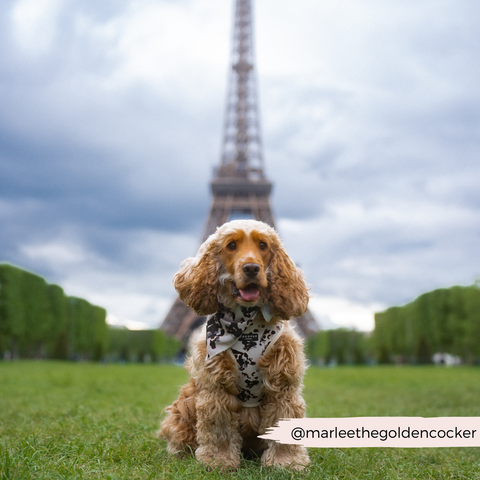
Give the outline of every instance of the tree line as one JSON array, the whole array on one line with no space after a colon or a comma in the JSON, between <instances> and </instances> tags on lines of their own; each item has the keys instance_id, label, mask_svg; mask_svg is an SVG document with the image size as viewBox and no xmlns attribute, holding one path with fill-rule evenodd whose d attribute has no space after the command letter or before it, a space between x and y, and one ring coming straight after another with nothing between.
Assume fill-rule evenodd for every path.
<instances>
[{"instance_id":1,"label":"tree line","mask_svg":"<svg viewBox=\"0 0 480 480\"><path fill-rule=\"evenodd\" d=\"M313 363L326 365L339 364L383 364L392 363L425 364L432 363L433 354L449 354L459 358L464 364L480 364L480 290L478 285L464 287L456 286L449 288L439 289L423 294L407 305L393 307L375 314L375 327L372 334L344 328L333 330L322 331L307 339L307 355Z\"/></svg>"},{"instance_id":2,"label":"tree line","mask_svg":"<svg viewBox=\"0 0 480 480\"><path fill-rule=\"evenodd\" d=\"M180 347L179 342L166 336L162 331L150 330L137 332L109 327L106 322L106 309L93 305L84 299L66 295L60 286L48 283L41 277L25 270L8 264L0 264L0 357L49 359L74 360L122 360L127 361L164 360L173 357Z\"/></svg>"},{"instance_id":3,"label":"tree line","mask_svg":"<svg viewBox=\"0 0 480 480\"><path fill-rule=\"evenodd\" d=\"M477 285L464 287L456 286L446 289L438 289L421 295L411 303L401 307L392 307L375 315L374 343L379 363L431 363L433 354L438 353L446 353L457 356L466 364L478 363L480 356L480 290Z\"/></svg>"},{"instance_id":4,"label":"tree line","mask_svg":"<svg viewBox=\"0 0 480 480\"><path fill-rule=\"evenodd\" d=\"M109 345L107 357L108 361L133 362L159 362L168 361L176 357L181 348L181 343L176 339L167 335L162 331L158 329L154 330L129 330L125 328L117 328L111 327L109 330Z\"/></svg>"},{"instance_id":5,"label":"tree line","mask_svg":"<svg viewBox=\"0 0 480 480\"><path fill-rule=\"evenodd\" d=\"M306 346L307 357L315 364L320 365L365 364L374 362L374 355L371 339L367 333L345 328L338 329L326 330L321 331L307 339Z\"/></svg>"},{"instance_id":6,"label":"tree line","mask_svg":"<svg viewBox=\"0 0 480 480\"><path fill-rule=\"evenodd\" d=\"M81 298L67 296L60 286L47 283L42 277L8 264L0 264L0 359L7 353L14 358L78 359L93 360L158 362L173 359L181 347L180 342L159 330L130 331L124 328L109 327L106 322L106 310ZM480 289L478 284L466 287L455 286L447 289L439 289L423 294L407 305L393 307L375 314L375 328L372 334L344 328L322 331L307 339L306 346L308 356L313 363L326 365L343 364L405 363L416 364L431 363L434 353L447 353L458 357L466 364L480 363Z\"/></svg>"}]
</instances>

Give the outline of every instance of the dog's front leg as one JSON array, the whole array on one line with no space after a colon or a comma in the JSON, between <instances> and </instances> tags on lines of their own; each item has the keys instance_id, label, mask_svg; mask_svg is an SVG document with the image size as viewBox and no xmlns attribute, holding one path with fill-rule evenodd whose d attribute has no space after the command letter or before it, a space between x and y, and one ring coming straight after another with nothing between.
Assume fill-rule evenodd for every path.
<instances>
[{"instance_id":1,"label":"dog's front leg","mask_svg":"<svg viewBox=\"0 0 480 480\"><path fill-rule=\"evenodd\" d=\"M242 444L239 426L239 413L241 406L241 402L236 396L237 368L235 362L226 351L213 357L203 370L201 382L204 388L199 392L196 400L197 418L197 439L198 447L195 454L197 459L211 467L227 470L236 470L240 464L240 452Z\"/></svg>"},{"instance_id":2,"label":"dog's front leg","mask_svg":"<svg viewBox=\"0 0 480 480\"><path fill-rule=\"evenodd\" d=\"M286 331L259 363L264 373L264 382L266 386L266 391L261 408L261 422L258 434L263 435L269 427L274 427L281 418L304 418L306 405L302 395L302 381L305 370L305 357L303 351L303 343L293 331ZM261 461L263 466L280 466L287 467L293 470L302 470L310 461L306 448L298 445L284 445L271 440L267 440L267 447L262 456Z\"/></svg>"},{"instance_id":3,"label":"dog's front leg","mask_svg":"<svg viewBox=\"0 0 480 480\"><path fill-rule=\"evenodd\" d=\"M262 422L259 430L259 434L264 434L269 427L273 427L282 418L303 418L305 411L305 404L301 396L296 393L289 390L273 396L267 399L261 410ZM268 446L261 456L261 463L265 466L276 466L287 467L293 470L303 470L306 465L310 462L306 448L302 446L281 444L272 440L266 440Z\"/></svg>"}]
</instances>

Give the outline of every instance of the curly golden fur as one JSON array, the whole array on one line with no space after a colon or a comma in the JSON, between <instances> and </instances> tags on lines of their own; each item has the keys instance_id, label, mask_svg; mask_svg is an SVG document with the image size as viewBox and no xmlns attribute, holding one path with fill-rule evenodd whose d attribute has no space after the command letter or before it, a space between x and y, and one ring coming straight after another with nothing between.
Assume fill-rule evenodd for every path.
<instances>
[{"instance_id":1,"label":"curly golden fur","mask_svg":"<svg viewBox=\"0 0 480 480\"><path fill-rule=\"evenodd\" d=\"M269 325L284 323L283 333L259 360L258 367L263 374L263 398L260 405L245 408L237 397L238 364L226 350L206 362L207 351L205 327L191 335L191 355L185 363L191 379L181 390L179 398L166 409L167 415L158 434L167 440L169 453L180 455L194 451L197 459L212 467L235 471L240 465L241 453L255 452L260 455L263 466L285 466L294 470L303 468L310 462L306 449L295 445L285 445L257 438L283 418L302 418L305 413L305 403L302 396L302 381L305 370L305 358L302 341L287 320L300 316L306 311L309 297L303 274L288 257L275 230L262 222L250 220L236 220L223 225L202 244L196 257L184 261L173 282L182 300L199 315L215 314L219 302L232 309L238 304L242 306L262 306L269 302L273 315Z\"/></svg>"}]
</instances>

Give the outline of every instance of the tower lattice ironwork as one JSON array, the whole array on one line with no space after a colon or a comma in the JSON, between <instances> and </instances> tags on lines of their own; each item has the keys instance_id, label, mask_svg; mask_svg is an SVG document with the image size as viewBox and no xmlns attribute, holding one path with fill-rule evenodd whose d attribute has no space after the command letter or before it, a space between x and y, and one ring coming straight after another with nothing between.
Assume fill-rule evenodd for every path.
<instances>
[{"instance_id":1,"label":"tower lattice ironwork","mask_svg":"<svg viewBox=\"0 0 480 480\"><path fill-rule=\"evenodd\" d=\"M252 12L251 0L235 0L235 17L231 69L226 108L222 147L221 162L211 182L211 188L213 199L203 236L203 241L221 225L229 220L237 218L253 218L264 222L274 227L274 220L270 204L271 182L266 179L263 168L263 157L257 97L256 75L254 65ZM183 340L188 338L192 330L201 324L205 318L199 317L177 298L162 324L162 330ZM318 326L308 310L297 322L299 329L305 336L315 332Z\"/></svg>"}]
</instances>

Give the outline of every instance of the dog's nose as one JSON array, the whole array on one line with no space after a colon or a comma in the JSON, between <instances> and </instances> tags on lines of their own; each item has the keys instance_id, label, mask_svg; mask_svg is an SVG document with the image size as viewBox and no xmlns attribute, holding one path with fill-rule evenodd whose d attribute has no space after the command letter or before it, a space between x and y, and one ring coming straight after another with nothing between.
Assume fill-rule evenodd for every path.
<instances>
[{"instance_id":1,"label":"dog's nose","mask_svg":"<svg viewBox=\"0 0 480 480\"><path fill-rule=\"evenodd\" d=\"M249 277L256 277L260 270L260 266L258 264L254 263L247 263L242 266L242 268L245 274Z\"/></svg>"}]
</instances>

